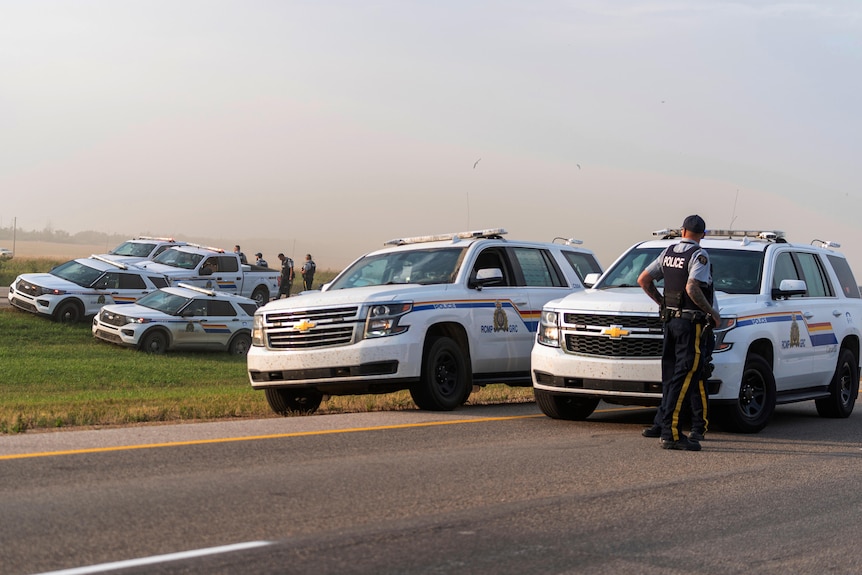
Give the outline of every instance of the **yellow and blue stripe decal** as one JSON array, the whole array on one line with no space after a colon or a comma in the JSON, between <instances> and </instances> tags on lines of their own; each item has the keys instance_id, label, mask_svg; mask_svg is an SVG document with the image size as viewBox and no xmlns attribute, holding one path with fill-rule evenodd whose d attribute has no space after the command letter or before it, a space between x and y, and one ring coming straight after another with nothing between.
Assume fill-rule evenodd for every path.
<instances>
[{"instance_id":1,"label":"yellow and blue stripe decal","mask_svg":"<svg viewBox=\"0 0 862 575\"><path fill-rule=\"evenodd\" d=\"M228 328L227 324L210 324L202 323L201 325L204 331L209 334L226 333L230 333L230 329Z\"/></svg>"},{"instance_id":2,"label":"yellow and blue stripe decal","mask_svg":"<svg viewBox=\"0 0 862 575\"><path fill-rule=\"evenodd\" d=\"M520 310L510 299L495 299L491 300L443 300L418 303L414 304L413 311L426 311L442 309L486 309L490 310L489 318L491 317L499 302L502 308L513 310L525 325L530 332L536 332L541 314L541 310Z\"/></svg>"},{"instance_id":3,"label":"yellow and blue stripe decal","mask_svg":"<svg viewBox=\"0 0 862 575\"><path fill-rule=\"evenodd\" d=\"M131 304L136 302L138 298L126 296L127 297L117 296L111 296L115 304Z\"/></svg>"},{"instance_id":4,"label":"yellow and blue stripe decal","mask_svg":"<svg viewBox=\"0 0 862 575\"><path fill-rule=\"evenodd\" d=\"M799 325L804 325L808 333L810 344L815 347L818 346L833 345L837 344L837 338L830 322L808 323L800 311L792 312L779 312L740 317L737 321L737 327L742 327L774 323L787 323L792 324L795 322Z\"/></svg>"},{"instance_id":5,"label":"yellow and blue stripe decal","mask_svg":"<svg viewBox=\"0 0 862 575\"><path fill-rule=\"evenodd\" d=\"M218 289L221 290L236 290L237 286L235 281L217 281Z\"/></svg>"}]
</instances>

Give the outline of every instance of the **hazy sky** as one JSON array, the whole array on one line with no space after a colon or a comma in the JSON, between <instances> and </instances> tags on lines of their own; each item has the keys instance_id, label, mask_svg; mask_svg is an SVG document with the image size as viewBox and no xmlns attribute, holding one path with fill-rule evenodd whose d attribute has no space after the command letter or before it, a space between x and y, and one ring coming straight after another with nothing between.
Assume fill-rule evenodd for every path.
<instances>
[{"instance_id":1,"label":"hazy sky","mask_svg":"<svg viewBox=\"0 0 862 575\"><path fill-rule=\"evenodd\" d=\"M582 238L607 266L619 252L659 228L679 225L686 214L701 213L710 227L783 229L793 241L836 239L862 277L860 169L862 141L862 3L858 1L636 1L632 0L428 1L0 0L0 227L16 217L19 228L201 236L243 242L245 252L282 250L299 255L311 250L320 268L340 267L389 238L503 226L512 238L550 240L557 236Z\"/></svg>"}]
</instances>

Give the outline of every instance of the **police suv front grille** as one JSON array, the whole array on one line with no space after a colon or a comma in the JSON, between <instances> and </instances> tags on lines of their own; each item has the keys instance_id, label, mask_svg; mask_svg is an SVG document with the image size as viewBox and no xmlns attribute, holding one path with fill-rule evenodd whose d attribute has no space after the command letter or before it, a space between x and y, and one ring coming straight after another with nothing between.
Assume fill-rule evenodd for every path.
<instances>
[{"instance_id":1,"label":"police suv front grille","mask_svg":"<svg viewBox=\"0 0 862 575\"><path fill-rule=\"evenodd\" d=\"M23 280L19 280L15 286L15 290L19 292L27 294L31 296L37 296L41 294L41 288L38 287Z\"/></svg>"},{"instance_id":2,"label":"police suv front grille","mask_svg":"<svg viewBox=\"0 0 862 575\"><path fill-rule=\"evenodd\" d=\"M272 349L287 350L309 349L354 344L357 324L364 325L364 320L359 319L359 306L348 307L296 310L281 310L264 314L267 347Z\"/></svg>"},{"instance_id":3,"label":"police suv front grille","mask_svg":"<svg viewBox=\"0 0 862 575\"><path fill-rule=\"evenodd\" d=\"M566 352L603 357L630 357L639 358L660 357L662 353L662 338L652 339L644 339L630 336L618 339L612 339L608 336L596 335L588 335L566 334L565 339Z\"/></svg>"},{"instance_id":4,"label":"police suv front grille","mask_svg":"<svg viewBox=\"0 0 862 575\"><path fill-rule=\"evenodd\" d=\"M563 341L565 352L598 357L617 358L657 358L662 356L663 334L663 327L659 315L619 315L564 313L563 318Z\"/></svg>"},{"instance_id":5,"label":"police suv front grille","mask_svg":"<svg viewBox=\"0 0 862 575\"><path fill-rule=\"evenodd\" d=\"M603 315L601 314L587 314L565 313L563 319L564 324L580 326L603 327L608 327L612 325L620 325L627 329L636 328L643 328L657 331L657 333L662 333L663 326L658 316Z\"/></svg>"},{"instance_id":6,"label":"police suv front grille","mask_svg":"<svg viewBox=\"0 0 862 575\"><path fill-rule=\"evenodd\" d=\"M100 313L100 321L105 324L112 325L117 327L121 327L127 323L125 316L116 314L103 310Z\"/></svg>"}]
</instances>

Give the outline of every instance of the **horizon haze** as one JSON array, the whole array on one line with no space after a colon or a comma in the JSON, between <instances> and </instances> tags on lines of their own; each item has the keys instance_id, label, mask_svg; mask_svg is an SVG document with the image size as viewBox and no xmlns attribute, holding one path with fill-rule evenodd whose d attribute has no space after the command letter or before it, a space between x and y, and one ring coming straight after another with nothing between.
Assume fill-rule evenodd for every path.
<instances>
[{"instance_id":1,"label":"horizon haze","mask_svg":"<svg viewBox=\"0 0 862 575\"><path fill-rule=\"evenodd\" d=\"M659 1L542 0L524 4L480 1L398 2L219 0L44 1L0 0L0 71L4 79L0 117L0 227L65 230L213 238L274 260L276 252L312 253L319 266L336 270L391 238L503 227L511 238L550 241L556 237L579 238L608 266L625 248L664 227L678 227L691 212L703 215L709 228L780 229L793 241L837 240L857 273L862 273L858 155L862 145L862 116L857 112L862 70L862 3L852 0L782 2L745 0Z\"/></svg>"}]
</instances>

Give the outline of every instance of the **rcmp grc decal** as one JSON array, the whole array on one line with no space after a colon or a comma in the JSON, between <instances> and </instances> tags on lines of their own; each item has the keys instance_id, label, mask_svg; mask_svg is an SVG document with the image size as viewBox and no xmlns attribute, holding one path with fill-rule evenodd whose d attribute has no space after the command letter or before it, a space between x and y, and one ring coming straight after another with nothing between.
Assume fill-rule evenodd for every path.
<instances>
[{"instance_id":1,"label":"rcmp grc decal","mask_svg":"<svg viewBox=\"0 0 862 575\"><path fill-rule=\"evenodd\" d=\"M741 327L771 323L789 323L787 334L789 339L781 340L780 344L783 349L802 348L834 345L838 343L831 322L807 323L800 311L786 313L765 314L743 317L737 322L737 326Z\"/></svg>"}]
</instances>

